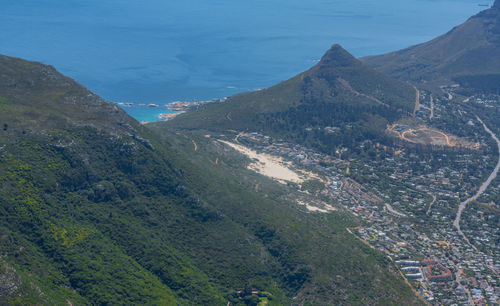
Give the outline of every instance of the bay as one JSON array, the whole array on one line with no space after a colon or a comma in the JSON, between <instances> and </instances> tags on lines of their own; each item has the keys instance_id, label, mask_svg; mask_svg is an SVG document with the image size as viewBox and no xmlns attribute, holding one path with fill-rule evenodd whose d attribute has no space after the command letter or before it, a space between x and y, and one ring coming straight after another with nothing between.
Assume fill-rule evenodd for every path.
<instances>
[{"instance_id":1,"label":"bay","mask_svg":"<svg viewBox=\"0 0 500 306\"><path fill-rule=\"evenodd\" d=\"M83 0L0 0L0 53L42 62L53 65L63 73L75 79L106 99L115 102L132 102L135 106L123 108L141 122L158 120L157 114L169 112L163 105L173 101L207 100L267 87L286 79L312 66L332 44L339 43L356 56L361 56L384 53L426 41L449 30L484 8L477 4L490 4L494 1L446 0L387 0L383 1L363 0L266 0L187 0L181 1L159 0ZM150 103L161 105L157 108L138 105Z\"/></svg>"}]
</instances>

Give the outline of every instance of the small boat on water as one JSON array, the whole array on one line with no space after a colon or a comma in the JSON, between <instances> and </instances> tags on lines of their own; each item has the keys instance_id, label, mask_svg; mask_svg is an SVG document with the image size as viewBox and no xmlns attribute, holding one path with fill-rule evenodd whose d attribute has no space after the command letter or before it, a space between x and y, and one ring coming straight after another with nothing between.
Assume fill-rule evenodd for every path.
<instances>
[{"instance_id":1,"label":"small boat on water","mask_svg":"<svg viewBox=\"0 0 500 306\"><path fill-rule=\"evenodd\" d=\"M148 104L149 107L159 107L159 105L157 104Z\"/></svg>"}]
</instances>

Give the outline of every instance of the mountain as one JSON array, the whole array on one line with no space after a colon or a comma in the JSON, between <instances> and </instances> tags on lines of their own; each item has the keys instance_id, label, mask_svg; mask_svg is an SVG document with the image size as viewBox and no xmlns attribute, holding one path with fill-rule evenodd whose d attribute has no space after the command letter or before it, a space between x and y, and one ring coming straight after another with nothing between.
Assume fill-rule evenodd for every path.
<instances>
[{"instance_id":1,"label":"mountain","mask_svg":"<svg viewBox=\"0 0 500 306\"><path fill-rule=\"evenodd\" d=\"M369 66L401 80L410 80L416 82L429 82L444 85L454 82L458 82L475 86L489 81L498 88L498 82L500 75L500 1L496 0L493 7L481 12L445 34L425 43L410 47L406 49L382 55L363 58L362 61Z\"/></svg>"},{"instance_id":2,"label":"mountain","mask_svg":"<svg viewBox=\"0 0 500 306\"><path fill-rule=\"evenodd\" d=\"M365 245L346 230L359 224L349 213L340 210L329 214L309 213L288 199L293 192L289 187L257 175L246 169L247 160L201 132L157 132L140 124L115 105L105 101L49 66L0 55L0 305L105 305L114 304L165 305L234 305L345 304L420 304L394 264L384 255ZM393 101L379 94L376 98L388 103ZM361 98L367 104L379 104Z\"/></svg>"},{"instance_id":3,"label":"mountain","mask_svg":"<svg viewBox=\"0 0 500 306\"><path fill-rule=\"evenodd\" d=\"M309 142L320 149L330 153L338 146L348 146L363 140L384 138L384 130L387 124L413 111L416 95L415 89L405 83L393 79L368 67L356 59L339 45L334 45L322 58L319 63L307 71L277 85L260 91L245 93L229 98L226 102L209 105L199 110L180 115L166 125L171 127L187 129L240 130L262 131L267 134L279 136L299 142ZM318 135L310 137L306 135L308 130ZM339 129L337 133L330 133L332 127Z\"/></svg>"}]
</instances>

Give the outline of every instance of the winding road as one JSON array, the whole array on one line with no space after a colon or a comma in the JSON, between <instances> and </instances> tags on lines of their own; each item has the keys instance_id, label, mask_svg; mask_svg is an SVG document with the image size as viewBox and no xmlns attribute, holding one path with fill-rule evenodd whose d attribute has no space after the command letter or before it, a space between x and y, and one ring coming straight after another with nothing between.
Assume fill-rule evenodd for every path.
<instances>
[{"instance_id":1,"label":"winding road","mask_svg":"<svg viewBox=\"0 0 500 306\"><path fill-rule=\"evenodd\" d=\"M437 198L435 195L431 195L433 198L432 202L430 203L427 211L426 214L429 215L431 211L432 205L436 202Z\"/></svg>"},{"instance_id":2,"label":"winding road","mask_svg":"<svg viewBox=\"0 0 500 306\"><path fill-rule=\"evenodd\" d=\"M490 134L492 138L496 141L498 148L499 155L499 159L497 164L493 171L488 178L480 187L476 194L473 196L460 203L458 211L455 219L453 223L454 226L467 243L471 245L468 239L465 235L461 230L460 225L460 221L462 214L466 207L469 203L476 200L481 196L491 183L496 177L500 169L500 141L498 138L486 125L478 116L476 116L477 120L482 124L486 132ZM476 248L473 246L474 250Z\"/></svg>"}]
</instances>

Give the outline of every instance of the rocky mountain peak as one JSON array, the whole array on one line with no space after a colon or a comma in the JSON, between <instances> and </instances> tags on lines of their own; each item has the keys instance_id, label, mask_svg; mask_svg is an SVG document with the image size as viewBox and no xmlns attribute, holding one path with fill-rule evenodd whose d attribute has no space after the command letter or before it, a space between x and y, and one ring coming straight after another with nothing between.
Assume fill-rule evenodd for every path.
<instances>
[{"instance_id":1,"label":"rocky mountain peak","mask_svg":"<svg viewBox=\"0 0 500 306\"><path fill-rule=\"evenodd\" d=\"M353 65L360 62L356 58L347 51L339 44L335 44L328 50L322 58L318 65L321 67L328 66L348 66Z\"/></svg>"}]
</instances>

